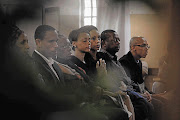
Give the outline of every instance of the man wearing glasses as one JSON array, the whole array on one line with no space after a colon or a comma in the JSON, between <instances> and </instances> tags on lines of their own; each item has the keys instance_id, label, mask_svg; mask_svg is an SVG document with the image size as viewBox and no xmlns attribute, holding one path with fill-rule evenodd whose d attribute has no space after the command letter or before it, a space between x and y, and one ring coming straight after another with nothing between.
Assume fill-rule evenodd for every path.
<instances>
[{"instance_id":1,"label":"man wearing glasses","mask_svg":"<svg viewBox=\"0 0 180 120\"><path fill-rule=\"evenodd\" d=\"M140 59L141 58L145 58L147 56L148 52L148 50L150 47L144 37L132 37L130 41L130 51L125 55L119 59L119 61L124 68L126 72L126 74L130 77L133 82L133 90L134 88L136 92L144 93L142 95L149 101L151 101L151 96L148 91L145 90L144 87L140 87L140 86L144 86L144 82L142 74L142 63ZM139 89L142 88L144 89Z\"/></svg>"},{"instance_id":2,"label":"man wearing glasses","mask_svg":"<svg viewBox=\"0 0 180 120\"><path fill-rule=\"evenodd\" d=\"M144 37L132 37L130 41L130 51L125 55L119 59L119 61L124 68L126 72L127 75L131 78L132 82L132 84L134 91L139 92L146 100L152 104L154 109L153 116L152 120L158 119L160 116L160 114L163 109L163 104L160 100L156 99L153 97L151 95L145 87L143 78L142 73L142 63L140 59L140 58L144 58L147 56L148 52L148 50L150 47Z\"/></svg>"}]
</instances>

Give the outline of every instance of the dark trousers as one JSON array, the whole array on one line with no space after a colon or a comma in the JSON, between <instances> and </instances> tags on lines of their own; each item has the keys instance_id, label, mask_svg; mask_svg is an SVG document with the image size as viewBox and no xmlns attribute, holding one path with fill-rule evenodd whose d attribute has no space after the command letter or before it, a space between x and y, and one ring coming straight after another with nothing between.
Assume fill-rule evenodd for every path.
<instances>
[{"instance_id":1,"label":"dark trousers","mask_svg":"<svg viewBox=\"0 0 180 120\"><path fill-rule=\"evenodd\" d=\"M135 113L135 119L138 120L146 120L144 119L152 120L153 113L154 109L153 105L137 93L135 92L128 91L128 95L129 95L133 105Z\"/></svg>"}]
</instances>

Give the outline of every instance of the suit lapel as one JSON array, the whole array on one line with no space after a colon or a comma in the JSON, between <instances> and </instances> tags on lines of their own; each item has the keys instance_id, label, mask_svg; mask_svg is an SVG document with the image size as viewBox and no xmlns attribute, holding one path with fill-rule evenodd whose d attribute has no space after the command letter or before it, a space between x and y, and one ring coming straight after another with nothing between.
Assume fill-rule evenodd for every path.
<instances>
[{"instance_id":1,"label":"suit lapel","mask_svg":"<svg viewBox=\"0 0 180 120\"><path fill-rule=\"evenodd\" d=\"M44 59L39 55L35 52L33 52L32 56L37 63L37 66L39 66L38 69L40 69L40 73L44 74L43 75L43 76L47 76L47 75L48 73L49 75L48 76L51 76L49 79L49 77L47 78L49 82L52 78L54 82L56 85L59 81L55 74L54 73L51 69L50 67Z\"/></svg>"},{"instance_id":2,"label":"suit lapel","mask_svg":"<svg viewBox=\"0 0 180 120\"><path fill-rule=\"evenodd\" d=\"M131 64L131 68L134 69L131 71L133 71L132 75L133 73L133 77L135 77L137 82L140 83L144 82L143 81L142 76L142 64L140 60L139 59L139 63L136 63L135 59L134 58L131 53L132 52L128 52L127 57L127 58ZM134 72L135 71L137 72Z\"/></svg>"},{"instance_id":3,"label":"suit lapel","mask_svg":"<svg viewBox=\"0 0 180 120\"><path fill-rule=\"evenodd\" d=\"M53 65L52 65L59 78L59 80L63 85L64 83L64 75L62 71L56 62L55 61Z\"/></svg>"}]
</instances>

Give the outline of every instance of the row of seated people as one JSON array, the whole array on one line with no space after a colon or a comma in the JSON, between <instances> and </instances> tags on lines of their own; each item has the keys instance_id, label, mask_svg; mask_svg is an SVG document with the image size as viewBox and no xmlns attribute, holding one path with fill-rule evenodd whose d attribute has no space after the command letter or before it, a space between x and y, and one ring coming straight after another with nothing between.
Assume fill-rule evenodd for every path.
<instances>
[{"instance_id":1,"label":"row of seated people","mask_svg":"<svg viewBox=\"0 0 180 120\"><path fill-rule=\"evenodd\" d=\"M119 51L120 45L120 40L117 33L113 30L105 30L100 35L97 28L93 26L84 26L71 32L68 39L59 33L52 27L48 25L39 25L35 31L34 38L37 46L31 57L26 54L29 48L28 41L26 34L16 26L5 26L2 33L5 33L3 37L6 41L3 47L5 51L3 55L4 59L2 67L4 69L3 73L6 80L2 81L1 88L1 102L7 103L1 108L5 109L4 113L9 113L8 108L12 110L13 115L20 119L26 117L26 119L40 119L49 120L64 119L68 120L75 119L82 120L86 119L109 120L153 120L158 116L153 113L157 108L160 115L159 107L161 107L161 102L155 99L152 99L150 94L145 90L140 92L139 85L143 83L142 78L142 68L141 61L138 59L147 55L148 45L146 40L142 37L133 37L130 42L131 51L119 60L115 54ZM131 65L131 61L137 64L137 66ZM126 60L129 55L131 59ZM132 58L135 54L137 58ZM135 68L135 72L131 71Z\"/></svg>"}]
</instances>

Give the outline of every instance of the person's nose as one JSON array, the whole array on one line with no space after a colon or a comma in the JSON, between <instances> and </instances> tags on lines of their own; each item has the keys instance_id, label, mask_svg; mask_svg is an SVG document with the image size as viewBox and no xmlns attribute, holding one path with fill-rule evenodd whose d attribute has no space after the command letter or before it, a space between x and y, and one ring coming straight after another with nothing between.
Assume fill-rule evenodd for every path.
<instances>
[{"instance_id":1,"label":"person's nose","mask_svg":"<svg viewBox=\"0 0 180 120\"><path fill-rule=\"evenodd\" d=\"M96 41L96 43L100 44L98 43L100 43L100 39L97 38Z\"/></svg>"},{"instance_id":2,"label":"person's nose","mask_svg":"<svg viewBox=\"0 0 180 120\"><path fill-rule=\"evenodd\" d=\"M116 41L116 44L119 45L120 45L120 41Z\"/></svg>"},{"instance_id":3,"label":"person's nose","mask_svg":"<svg viewBox=\"0 0 180 120\"><path fill-rule=\"evenodd\" d=\"M147 46L145 47L147 51L149 50L150 46Z\"/></svg>"},{"instance_id":4,"label":"person's nose","mask_svg":"<svg viewBox=\"0 0 180 120\"><path fill-rule=\"evenodd\" d=\"M30 49L28 42L25 47L26 49Z\"/></svg>"},{"instance_id":5,"label":"person's nose","mask_svg":"<svg viewBox=\"0 0 180 120\"><path fill-rule=\"evenodd\" d=\"M56 41L54 44L55 49L56 48L58 48L58 45Z\"/></svg>"},{"instance_id":6,"label":"person's nose","mask_svg":"<svg viewBox=\"0 0 180 120\"><path fill-rule=\"evenodd\" d=\"M150 48L150 46L145 47L149 50Z\"/></svg>"},{"instance_id":7,"label":"person's nose","mask_svg":"<svg viewBox=\"0 0 180 120\"><path fill-rule=\"evenodd\" d=\"M91 44L91 42L89 40L88 43L89 47Z\"/></svg>"}]
</instances>

